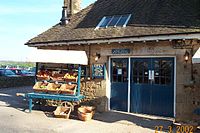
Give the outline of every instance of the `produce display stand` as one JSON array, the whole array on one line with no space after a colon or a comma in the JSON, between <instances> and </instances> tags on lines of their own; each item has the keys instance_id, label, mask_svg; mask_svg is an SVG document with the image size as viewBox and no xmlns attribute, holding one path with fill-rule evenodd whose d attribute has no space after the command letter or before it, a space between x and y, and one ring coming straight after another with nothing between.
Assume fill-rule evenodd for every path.
<instances>
[{"instance_id":1,"label":"produce display stand","mask_svg":"<svg viewBox=\"0 0 200 133\"><path fill-rule=\"evenodd\" d=\"M33 105L32 103L32 99L40 99L55 100L69 101L74 102L79 101L85 97L82 95L74 96L66 95L54 94L56 95L51 94L37 93L27 93L25 97L27 97L29 101L29 112L33 111L32 110Z\"/></svg>"},{"instance_id":2,"label":"produce display stand","mask_svg":"<svg viewBox=\"0 0 200 133\"><path fill-rule=\"evenodd\" d=\"M34 92L25 94L25 97L28 98L29 102L29 112L33 111L32 110L33 105L32 102L33 104L33 99L41 99L52 100L56 100L60 101L59 100L71 102L75 102L79 101L84 98L84 96L80 94L80 85L81 71L81 67L79 64L78 73L78 78L77 87L77 91L75 95L70 95L64 94L66 95L60 94L54 94L40 93Z\"/></svg>"},{"instance_id":3,"label":"produce display stand","mask_svg":"<svg viewBox=\"0 0 200 133\"><path fill-rule=\"evenodd\" d=\"M81 74L81 65L87 65L88 61L85 51L74 51L56 50L36 50L31 56L29 59L29 61L34 62L51 63L55 63L60 64L58 63L67 64L77 64L78 66L78 73L77 86L77 90L75 94L74 95L60 94L51 94L39 92L33 92L22 95L18 94L21 96L23 96L29 100L29 112L33 111L32 110L33 104L33 99L37 99L54 100L70 102L77 102L84 98L84 96L80 94L80 90ZM43 55L48 55L48 59L46 56ZM38 69L37 67L36 70Z\"/></svg>"}]
</instances>

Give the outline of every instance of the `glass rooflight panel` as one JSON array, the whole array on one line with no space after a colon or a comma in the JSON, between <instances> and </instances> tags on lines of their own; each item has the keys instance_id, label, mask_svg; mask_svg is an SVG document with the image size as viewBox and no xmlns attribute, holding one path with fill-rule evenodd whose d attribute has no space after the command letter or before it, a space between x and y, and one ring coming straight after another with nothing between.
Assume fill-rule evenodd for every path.
<instances>
[{"instance_id":1,"label":"glass rooflight panel","mask_svg":"<svg viewBox=\"0 0 200 133\"><path fill-rule=\"evenodd\" d=\"M127 24L131 17L131 14L127 14L129 15L122 15L120 19L117 23L116 26L121 26L126 27Z\"/></svg>"},{"instance_id":2,"label":"glass rooflight panel","mask_svg":"<svg viewBox=\"0 0 200 133\"><path fill-rule=\"evenodd\" d=\"M119 21L121 16L114 16L111 21L108 25L109 26L116 26L117 22Z\"/></svg>"},{"instance_id":3,"label":"glass rooflight panel","mask_svg":"<svg viewBox=\"0 0 200 133\"><path fill-rule=\"evenodd\" d=\"M113 17L104 17L100 23L99 27L106 27L110 22L112 18Z\"/></svg>"}]
</instances>

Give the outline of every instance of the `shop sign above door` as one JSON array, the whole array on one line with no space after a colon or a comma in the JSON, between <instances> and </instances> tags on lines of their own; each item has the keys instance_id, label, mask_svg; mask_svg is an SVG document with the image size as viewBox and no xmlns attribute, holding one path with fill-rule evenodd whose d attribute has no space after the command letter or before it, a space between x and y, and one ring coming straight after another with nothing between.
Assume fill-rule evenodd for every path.
<instances>
[{"instance_id":1,"label":"shop sign above door","mask_svg":"<svg viewBox=\"0 0 200 133\"><path fill-rule=\"evenodd\" d=\"M130 49L112 49L112 54L130 54Z\"/></svg>"}]
</instances>

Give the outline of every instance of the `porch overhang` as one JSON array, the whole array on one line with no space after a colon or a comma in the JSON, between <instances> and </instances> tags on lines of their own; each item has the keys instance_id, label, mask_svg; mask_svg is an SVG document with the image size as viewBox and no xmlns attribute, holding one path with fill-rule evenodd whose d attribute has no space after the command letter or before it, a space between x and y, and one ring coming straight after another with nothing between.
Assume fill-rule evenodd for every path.
<instances>
[{"instance_id":1,"label":"porch overhang","mask_svg":"<svg viewBox=\"0 0 200 133\"><path fill-rule=\"evenodd\" d=\"M200 63L200 47L196 52L192 58L192 62L193 64L198 63Z\"/></svg>"},{"instance_id":2,"label":"porch overhang","mask_svg":"<svg viewBox=\"0 0 200 133\"><path fill-rule=\"evenodd\" d=\"M85 51L81 51L65 50L48 50L34 49L27 58L27 61L30 62L36 62L53 63L57 63L72 64L76 64L87 65L88 63L88 59Z\"/></svg>"}]
</instances>

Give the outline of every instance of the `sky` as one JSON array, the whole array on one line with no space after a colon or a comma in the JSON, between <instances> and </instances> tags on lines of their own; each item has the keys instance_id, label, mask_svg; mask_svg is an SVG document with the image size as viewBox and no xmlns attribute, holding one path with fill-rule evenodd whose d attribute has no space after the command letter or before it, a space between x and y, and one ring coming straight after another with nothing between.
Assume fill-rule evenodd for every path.
<instances>
[{"instance_id":1,"label":"sky","mask_svg":"<svg viewBox=\"0 0 200 133\"><path fill-rule=\"evenodd\" d=\"M26 61L26 58L30 52L32 48L29 47L24 45L27 41L34 37L50 28L54 25L60 22L62 8L63 4L63 0L1 0L0 3L0 46L1 44L0 53L0 60L24 61ZM94 2L96 0L82 0L82 4L81 7L83 8Z\"/></svg>"}]
</instances>

